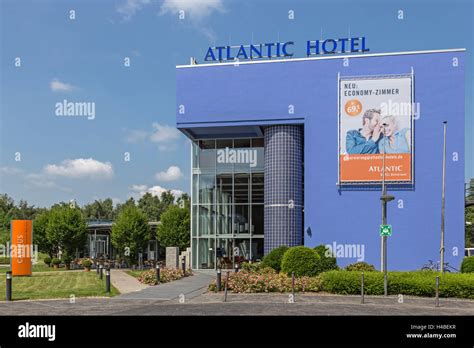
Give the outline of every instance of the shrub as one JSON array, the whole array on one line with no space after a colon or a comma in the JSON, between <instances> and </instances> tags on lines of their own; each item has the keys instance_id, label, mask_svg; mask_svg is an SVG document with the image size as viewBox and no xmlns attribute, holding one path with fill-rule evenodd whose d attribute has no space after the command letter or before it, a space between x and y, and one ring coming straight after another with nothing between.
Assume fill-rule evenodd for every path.
<instances>
[{"instance_id":1,"label":"shrub","mask_svg":"<svg viewBox=\"0 0 474 348\"><path fill-rule=\"evenodd\" d=\"M465 257L462 262L461 267L460 266L461 273L474 273L474 256L468 256L470 257Z\"/></svg>"},{"instance_id":2,"label":"shrub","mask_svg":"<svg viewBox=\"0 0 474 348\"><path fill-rule=\"evenodd\" d=\"M52 261L53 260L49 257L45 257L43 261L48 267L49 267Z\"/></svg>"},{"instance_id":3,"label":"shrub","mask_svg":"<svg viewBox=\"0 0 474 348\"><path fill-rule=\"evenodd\" d=\"M285 253L282 260L281 265L281 270L288 275L291 275L293 271L296 276L314 276L318 274L319 268L319 263L320 257L316 251L310 248L303 246L297 246L288 249Z\"/></svg>"},{"instance_id":4,"label":"shrub","mask_svg":"<svg viewBox=\"0 0 474 348\"><path fill-rule=\"evenodd\" d=\"M264 266L262 262L258 262L252 263L244 262L242 263L241 264L241 270L249 271L252 272L256 272L264 268Z\"/></svg>"},{"instance_id":5,"label":"shrub","mask_svg":"<svg viewBox=\"0 0 474 348\"><path fill-rule=\"evenodd\" d=\"M283 245L273 250L263 258L262 263L264 266L272 268L278 272L281 270L281 264L284 253L290 248L287 246Z\"/></svg>"},{"instance_id":6,"label":"shrub","mask_svg":"<svg viewBox=\"0 0 474 348\"><path fill-rule=\"evenodd\" d=\"M88 259L86 259L81 262L83 263L81 263L84 268L90 268L92 265L92 261Z\"/></svg>"},{"instance_id":7,"label":"shrub","mask_svg":"<svg viewBox=\"0 0 474 348\"><path fill-rule=\"evenodd\" d=\"M243 270L237 273L230 273L227 286L228 290L237 293L252 293L285 292L292 292L292 279L286 273L278 273L270 267L266 267L257 272ZM321 285L319 277L305 277L295 277L295 292L305 291L312 292L320 291ZM214 280L208 287L208 291L216 291L216 283ZM222 285L221 290L224 290L224 286L226 279L225 275L222 279Z\"/></svg>"},{"instance_id":8,"label":"shrub","mask_svg":"<svg viewBox=\"0 0 474 348\"><path fill-rule=\"evenodd\" d=\"M61 260L57 258L53 258L51 262L53 265L59 265L61 262Z\"/></svg>"},{"instance_id":9,"label":"shrub","mask_svg":"<svg viewBox=\"0 0 474 348\"><path fill-rule=\"evenodd\" d=\"M441 274L433 272L414 271L416 272L388 272L388 293L392 295L402 294L406 295L431 297L435 295L435 279L438 274L440 277L440 285L439 289L441 297L474 298L474 275L470 274L449 273ZM360 294L361 280L361 273L357 271L344 271L330 271L321 274L322 289L327 292L341 294ZM383 272L369 272L364 275L364 281L365 293L371 295L383 295Z\"/></svg>"},{"instance_id":10,"label":"shrub","mask_svg":"<svg viewBox=\"0 0 474 348\"><path fill-rule=\"evenodd\" d=\"M320 257L318 270L318 274L322 272L328 271L331 270L338 269L337 262L336 258L335 257L331 255L331 250L327 247L324 245L320 245L313 248Z\"/></svg>"},{"instance_id":11,"label":"shrub","mask_svg":"<svg viewBox=\"0 0 474 348\"><path fill-rule=\"evenodd\" d=\"M374 265L366 263L367 262L357 262L355 263L350 264L344 268L348 271L368 272L372 272L377 270L376 269Z\"/></svg>"},{"instance_id":12,"label":"shrub","mask_svg":"<svg viewBox=\"0 0 474 348\"><path fill-rule=\"evenodd\" d=\"M160 271L160 283L165 283L180 279L184 277L191 276L193 271L188 270L183 274L182 270L178 269L162 268ZM137 278L139 282L149 285L157 285L156 271L155 269L151 269L146 271L141 272Z\"/></svg>"},{"instance_id":13,"label":"shrub","mask_svg":"<svg viewBox=\"0 0 474 348\"><path fill-rule=\"evenodd\" d=\"M71 257L67 255L62 258L62 262L65 264L70 264L72 261L72 257Z\"/></svg>"}]
</instances>

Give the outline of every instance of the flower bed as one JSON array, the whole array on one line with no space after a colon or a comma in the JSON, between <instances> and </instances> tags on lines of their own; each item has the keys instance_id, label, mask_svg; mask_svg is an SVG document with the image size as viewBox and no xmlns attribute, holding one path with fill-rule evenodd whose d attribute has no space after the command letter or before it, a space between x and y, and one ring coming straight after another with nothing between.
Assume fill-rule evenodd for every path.
<instances>
[{"instance_id":1,"label":"flower bed","mask_svg":"<svg viewBox=\"0 0 474 348\"><path fill-rule=\"evenodd\" d=\"M228 286L228 290L237 293L249 293L272 292L292 292L292 278L283 273L278 273L270 268L266 267L257 271L242 270L237 273L233 272L229 273ZM303 276L304 277L295 277L295 292L305 291L310 292L316 292L320 290L320 278ZM209 291L216 291L216 280L209 285ZM226 274L222 274L222 285L221 290L223 290L226 278Z\"/></svg>"},{"instance_id":2,"label":"flower bed","mask_svg":"<svg viewBox=\"0 0 474 348\"><path fill-rule=\"evenodd\" d=\"M184 274L182 270L178 269L162 268L160 271L160 283L165 283L180 279L184 277L191 276L193 271L187 269ZM149 285L157 285L156 271L155 269L151 269L142 272L138 275L137 279L142 283Z\"/></svg>"}]
</instances>

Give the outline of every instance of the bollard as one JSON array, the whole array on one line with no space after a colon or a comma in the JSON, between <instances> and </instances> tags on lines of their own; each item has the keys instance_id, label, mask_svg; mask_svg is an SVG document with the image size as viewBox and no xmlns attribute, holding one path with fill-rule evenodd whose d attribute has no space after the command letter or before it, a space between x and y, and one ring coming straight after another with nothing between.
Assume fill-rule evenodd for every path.
<instances>
[{"instance_id":1,"label":"bollard","mask_svg":"<svg viewBox=\"0 0 474 348\"><path fill-rule=\"evenodd\" d=\"M437 276L436 279L436 291L435 306L438 307L439 307L439 276Z\"/></svg>"},{"instance_id":2,"label":"bollard","mask_svg":"<svg viewBox=\"0 0 474 348\"><path fill-rule=\"evenodd\" d=\"M364 304L364 274L362 271L361 278L361 304Z\"/></svg>"},{"instance_id":3,"label":"bollard","mask_svg":"<svg viewBox=\"0 0 474 348\"><path fill-rule=\"evenodd\" d=\"M224 296L224 302L226 302L227 298L227 287L229 275L229 271L227 271L225 283Z\"/></svg>"},{"instance_id":4,"label":"bollard","mask_svg":"<svg viewBox=\"0 0 474 348\"><path fill-rule=\"evenodd\" d=\"M96 273L99 274L99 265L100 264L96 263Z\"/></svg>"},{"instance_id":5,"label":"bollard","mask_svg":"<svg viewBox=\"0 0 474 348\"><path fill-rule=\"evenodd\" d=\"M106 293L110 293L110 268L107 268L106 271Z\"/></svg>"},{"instance_id":6,"label":"bollard","mask_svg":"<svg viewBox=\"0 0 474 348\"><path fill-rule=\"evenodd\" d=\"M295 302L295 279L294 272L292 272L292 290L293 302Z\"/></svg>"},{"instance_id":7,"label":"bollard","mask_svg":"<svg viewBox=\"0 0 474 348\"><path fill-rule=\"evenodd\" d=\"M182 261L182 270L184 275L186 271L186 262L185 264L186 260L186 258L187 257L183 256Z\"/></svg>"},{"instance_id":8,"label":"bollard","mask_svg":"<svg viewBox=\"0 0 474 348\"><path fill-rule=\"evenodd\" d=\"M235 274L236 272L237 274L239 270L239 266L237 262L234 267Z\"/></svg>"},{"instance_id":9,"label":"bollard","mask_svg":"<svg viewBox=\"0 0 474 348\"><path fill-rule=\"evenodd\" d=\"M216 284L216 288L217 292L221 291L221 271L219 268L217 271Z\"/></svg>"},{"instance_id":10,"label":"bollard","mask_svg":"<svg viewBox=\"0 0 474 348\"><path fill-rule=\"evenodd\" d=\"M99 272L100 280L104 279L103 278L103 265L99 265Z\"/></svg>"},{"instance_id":11,"label":"bollard","mask_svg":"<svg viewBox=\"0 0 474 348\"><path fill-rule=\"evenodd\" d=\"M156 267L156 274L157 284L161 283L160 282L160 266L157 262Z\"/></svg>"},{"instance_id":12,"label":"bollard","mask_svg":"<svg viewBox=\"0 0 474 348\"><path fill-rule=\"evenodd\" d=\"M11 271L7 271L6 274L6 301L11 301L12 299L12 273Z\"/></svg>"}]
</instances>

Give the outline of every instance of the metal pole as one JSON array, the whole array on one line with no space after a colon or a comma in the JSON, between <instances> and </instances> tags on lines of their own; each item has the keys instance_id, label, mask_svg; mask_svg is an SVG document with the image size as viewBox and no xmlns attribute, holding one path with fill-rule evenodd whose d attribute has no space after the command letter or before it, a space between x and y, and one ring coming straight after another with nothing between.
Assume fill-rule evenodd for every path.
<instances>
[{"instance_id":1,"label":"metal pole","mask_svg":"<svg viewBox=\"0 0 474 348\"><path fill-rule=\"evenodd\" d=\"M106 293L110 293L110 268L107 268L106 271Z\"/></svg>"},{"instance_id":2,"label":"metal pole","mask_svg":"<svg viewBox=\"0 0 474 348\"><path fill-rule=\"evenodd\" d=\"M382 172L383 176L382 181L382 194L381 198L382 208L382 225L387 225L387 202L392 201L395 197L387 194L387 189L385 181L385 172L386 142L387 140L385 128L388 125L384 123L383 126L383 165ZM382 256L381 265L381 270L384 274L384 296L388 296L388 286L387 263L387 236L382 236L382 241L381 252Z\"/></svg>"},{"instance_id":3,"label":"metal pole","mask_svg":"<svg viewBox=\"0 0 474 348\"><path fill-rule=\"evenodd\" d=\"M157 284L161 283L160 282L160 266L157 261L156 266L156 274Z\"/></svg>"},{"instance_id":4,"label":"metal pole","mask_svg":"<svg viewBox=\"0 0 474 348\"><path fill-rule=\"evenodd\" d=\"M11 301L12 299L12 273L11 271L7 271L6 274L6 301Z\"/></svg>"},{"instance_id":5,"label":"metal pole","mask_svg":"<svg viewBox=\"0 0 474 348\"><path fill-rule=\"evenodd\" d=\"M99 270L100 280L104 279L103 278L103 265L99 265Z\"/></svg>"},{"instance_id":6,"label":"metal pole","mask_svg":"<svg viewBox=\"0 0 474 348\"><path fill-rule=\"evenodd\" d=\"M439 276L436 276L436 292L435 297L436 295L435 302L435 306L438 307L439 307Z\"/></svg>"},{"instance_id":7,"label":"metal pole","mask_svg":"<svg viewBox=\"0 0 474 348\"><path fill-rule=\"evenodd\" d=\"M224 295L224 302L226 302L227 298L227 291L228 285L229 271L227 271L226 276L225 284Z\"/></svg>"},{"instance_id":8,"label":"metal pole","mask_svg":"<svg viewBox=\"0 0 474 348\"><path fill-rule=\"evenodd\" d=\"M364 304L364 299L365 301L364 296L364 274L362 271L361 280L361 304Z\"/></svg>"},{"instance_id":9,"label":"metal pole","mask_svg":"<svg viewBox=\"0 0 474 348\"><path fill-rule=\"evenodd\" d=\"M219 268L217 271L216 286L216 288L218 292L221 291L221 271Z\"/></svg>"},{"instance_id":10,"label":"metal pole","mask_svg":"<svg viewBox=\"0 0 474 348\"><path fill-rule=\"evenodd\" d=\"M447 120L442 123L444 124L443 147L443 157L442 180L442 196L441 219L441 236L440 259L440 265L441 273L444 273L444 252L445 246L444 248L445 225L445 188L446 166L446 142L447 124Z\"/></svg>"},{"instance_id":11,"label":"metal pole","mask_svg":"<svg viewBox=\"0 0 474 348\"><path fill-rule=\"evenodd\" d=\"M295 302L295 276L293 271L292 273L292 290L293 302Z\"/></svg>"}]
</instances>

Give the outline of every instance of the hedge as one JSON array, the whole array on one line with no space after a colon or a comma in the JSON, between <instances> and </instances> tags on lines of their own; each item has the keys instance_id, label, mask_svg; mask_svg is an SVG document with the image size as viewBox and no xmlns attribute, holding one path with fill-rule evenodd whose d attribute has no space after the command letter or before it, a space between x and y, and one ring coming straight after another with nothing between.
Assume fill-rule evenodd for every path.
<instances>
[{"instance_id":1,"label":"hedge","mask_svg":"<svg viewBox=\"0 0 474 348\"><path fill-rule=\"evenodd\" d=\"M414 272L388 272L388 293L391 295L401 294L406 295L431 297L435 296L435 279L438 274L440 277L440 297L453 297L474 299L474 275L470 274L450 273L441 274L434 272L429 272L418 271ZM349 271L331 271L320 274L323 290L331 293L356 295L361 293L361 272ZM379 272L366 272L364 275L365 293L369 295L383 295L383 273Z\"/></svg>"}]
</instances>

